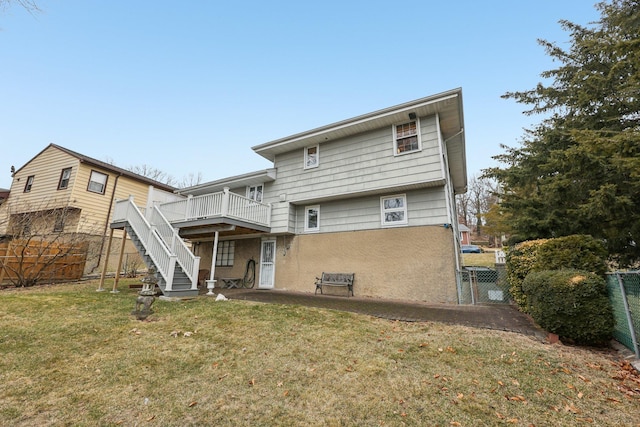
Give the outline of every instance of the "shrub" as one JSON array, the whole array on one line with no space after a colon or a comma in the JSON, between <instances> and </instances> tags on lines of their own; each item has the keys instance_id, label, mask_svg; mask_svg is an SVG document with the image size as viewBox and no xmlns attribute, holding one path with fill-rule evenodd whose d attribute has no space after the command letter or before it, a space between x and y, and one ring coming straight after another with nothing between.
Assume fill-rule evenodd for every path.
<instances>
[{"instance_id":1,"label":"shrub","mask_svg":"<svg viewBox=\"0 0 640 427\"><path fill-rule=\"evenodd\" d=\"M547 240L544 239L523 242L510 247L505 255L505 259L507 275L507 279L509 283L509 290L512 298L517 303L521 310L526 312L526 297L522 290L522 283L525 278L534 267L539 247Z\"/></svg>"},{"instance_id":2,"label":"shrub","mask_svg":"<svg viewBox=\"0 0 640 427\"><path fill-rule=\"evenodd\" d=\"M605 274L607 267L606 259L607 257L607 252L602 242L588 235L573 235L546 240L539 248L534 268L535 271L552 270L567 268L582 270L594 273L601 276Z\"/></svg>"},{"instance_id":3,"label":"shrub","mask_svg":"<svg viewBox=\"0 0 640 427\"><path fill-rule=\"evenodd\" d=\"M607 253L602 243L588 235L572 235L558 238L537 240L524 242L514 246L506 255L506 265L511 295L522 311L527 312L527 298L522 289L522 284L529 272L536 271L555 270L567 268L583 270L603 276L607 268L606 261Z\"/></svg>"},{"instance_id":4,"label":"shrub","mask_svg":"<svg viewBox=\"0 0 640 427\"><path fill-rule=\"evenodd\" d=\"M614 325L612 310L607 294L605 280L600 276L583 270L569 269L530 272L522 283L522 290L526 296L527 306L527 311L540 326L546 330L578 344L593 345L603 345L611 338Z\"/></svg>"}]
</instances>

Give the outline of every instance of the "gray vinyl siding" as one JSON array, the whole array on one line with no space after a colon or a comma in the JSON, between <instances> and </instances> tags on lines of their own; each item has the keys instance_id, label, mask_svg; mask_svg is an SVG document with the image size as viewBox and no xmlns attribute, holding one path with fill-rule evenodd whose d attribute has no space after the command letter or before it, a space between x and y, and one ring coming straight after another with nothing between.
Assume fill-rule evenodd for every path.
<instances>
[{"instance_id":1,"label":"gray vinyl siding","mask_svg":"<svg viewBox=\"0 0 640 427\"><path fill-rule=\"evenodd\" d=\"M435 116L419 119L422 139L422 151L398 156L394 156L393 132L391 126L345 139L330 141L320 144L319 155L319 167L304 170L303 163L304 154L302 149L278 156L275 164L279 178L271 186L269 193L275 195L286 194L287 201L294 202L337 195L379 190L385 188L444 179Z\"/></svg>"},{"instance_id":2,"label":"gray vinyl siding","mask_svg":"<svg viewBox=\"0 0 640 427\"><path fill-rule=\"evenodd\" d=\"M316 204L320 206L320 228L319 232L323 233L385 228L381 224L380 195L357 198L328 202ZM441 225L450 222L447 212L446 194L443 187L406 192L407 204L408 226ZM304 234L305 209L306 205L293 205L291 210L295 212L296 219L295 234ZM390 193L382 196L393 195L397 193Z\"/></svg>"}]
</instances>

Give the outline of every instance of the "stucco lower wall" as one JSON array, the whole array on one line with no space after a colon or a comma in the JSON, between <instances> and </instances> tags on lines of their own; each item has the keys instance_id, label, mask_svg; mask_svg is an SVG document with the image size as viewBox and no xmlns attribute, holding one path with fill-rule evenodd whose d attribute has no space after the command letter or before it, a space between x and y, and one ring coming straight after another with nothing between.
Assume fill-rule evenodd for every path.
<instances>
[{"instance_id":1,"label":"stucco lower wall","mask_svg":"<svg viewBox=\"0 0 640 427\"><path fill-rule=\"evenodd\" d=\"M277 238L277 251L275 289L305 292L315 292L314 280L324 272L355 272L354 292L357 297L381 297L395 299L414 300L432 303L457 303L455 268L455 257L452 229L439 226L425 226L335 233L301 235ZM340 287L333 293L346 295L346 291ZM331 292L332 288L327 288L327 293Z\"/></svg>"},{"instance_id":2,"label":"stucco lower wall","mask_svg":"<svg viewBox=\"0 0 640 427\"><path fill-rule=\"evenodd\" d=\"M261 240L258 238L254 239L241 239L235 240L234 259L234 266L217 266L215 269L215 279L219 281L215 286L221 286L220 278L243 278L247 268L247 260L254 259L256 263L256 284L259 271L260 248ZM213 242L209 241L200 243L195 255L200 256L200 269L205 269L210 271L212 258Z\"/></svg>"}]
</instances>

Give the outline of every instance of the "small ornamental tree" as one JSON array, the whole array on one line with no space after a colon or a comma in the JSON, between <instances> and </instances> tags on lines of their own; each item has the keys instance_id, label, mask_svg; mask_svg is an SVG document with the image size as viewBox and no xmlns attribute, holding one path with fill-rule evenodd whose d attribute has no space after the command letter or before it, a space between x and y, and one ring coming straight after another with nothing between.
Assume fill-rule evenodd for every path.
<instances>
[{"instance_id":1,"label":"small ornamental tree","mask_svg":"<svg viewBox=\"0 0 640 427\"><path fill-rule=\"evenodd\" d=\"M81 277L86 262L98 256L89 252L93 235L102 240L100 228L85 226L86 232L76 232L80 223L84 224L80 214L80 210L69 206L55 207L44 202L42 206L30 206L22 205L15 207L16 211L10 211L3 221L7 221L7 235L4 240L0 260L0 282L7 282L16 287L29 287L40 283L57 280L71 275Z\"/></svg>"}]
</instances>

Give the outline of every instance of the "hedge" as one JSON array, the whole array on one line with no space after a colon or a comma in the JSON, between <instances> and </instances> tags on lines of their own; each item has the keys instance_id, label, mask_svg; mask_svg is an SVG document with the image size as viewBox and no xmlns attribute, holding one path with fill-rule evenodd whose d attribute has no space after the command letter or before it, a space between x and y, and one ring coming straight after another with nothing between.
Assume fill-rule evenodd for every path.
<instances>
[{"instance_id":1,"label":"hedge","mask_svg":"<svg viewBox=\"0 0 640 427\"><path fill-rule=\"evenodd\" d=\"M534 271L555 270L566 268L585 270L603 276L607 268L606 260L607 254L603 243L588 235L572 235L558 238L536 240L519 243L506 252L506 266L511 295L522 311L528 312L527 303L527 296L522 287L523 282L529 273Z\"/></svg>"},{"instance_id":2,"label":"hedge","mask_svg":"<svg viewBox=\"0 0 640 427\"><path fill-rule=\"evenodd\" d=\"M611 338L614 326L614 320L611 306L607 295L605 279L600 276L584 270L568 269L530 272L522 283L522 289L527 297L527 311L535 321L539 325L547 331L554 333L577 344L592 345L601 345L607 343Z\"/></svg>"}]
</instances>

